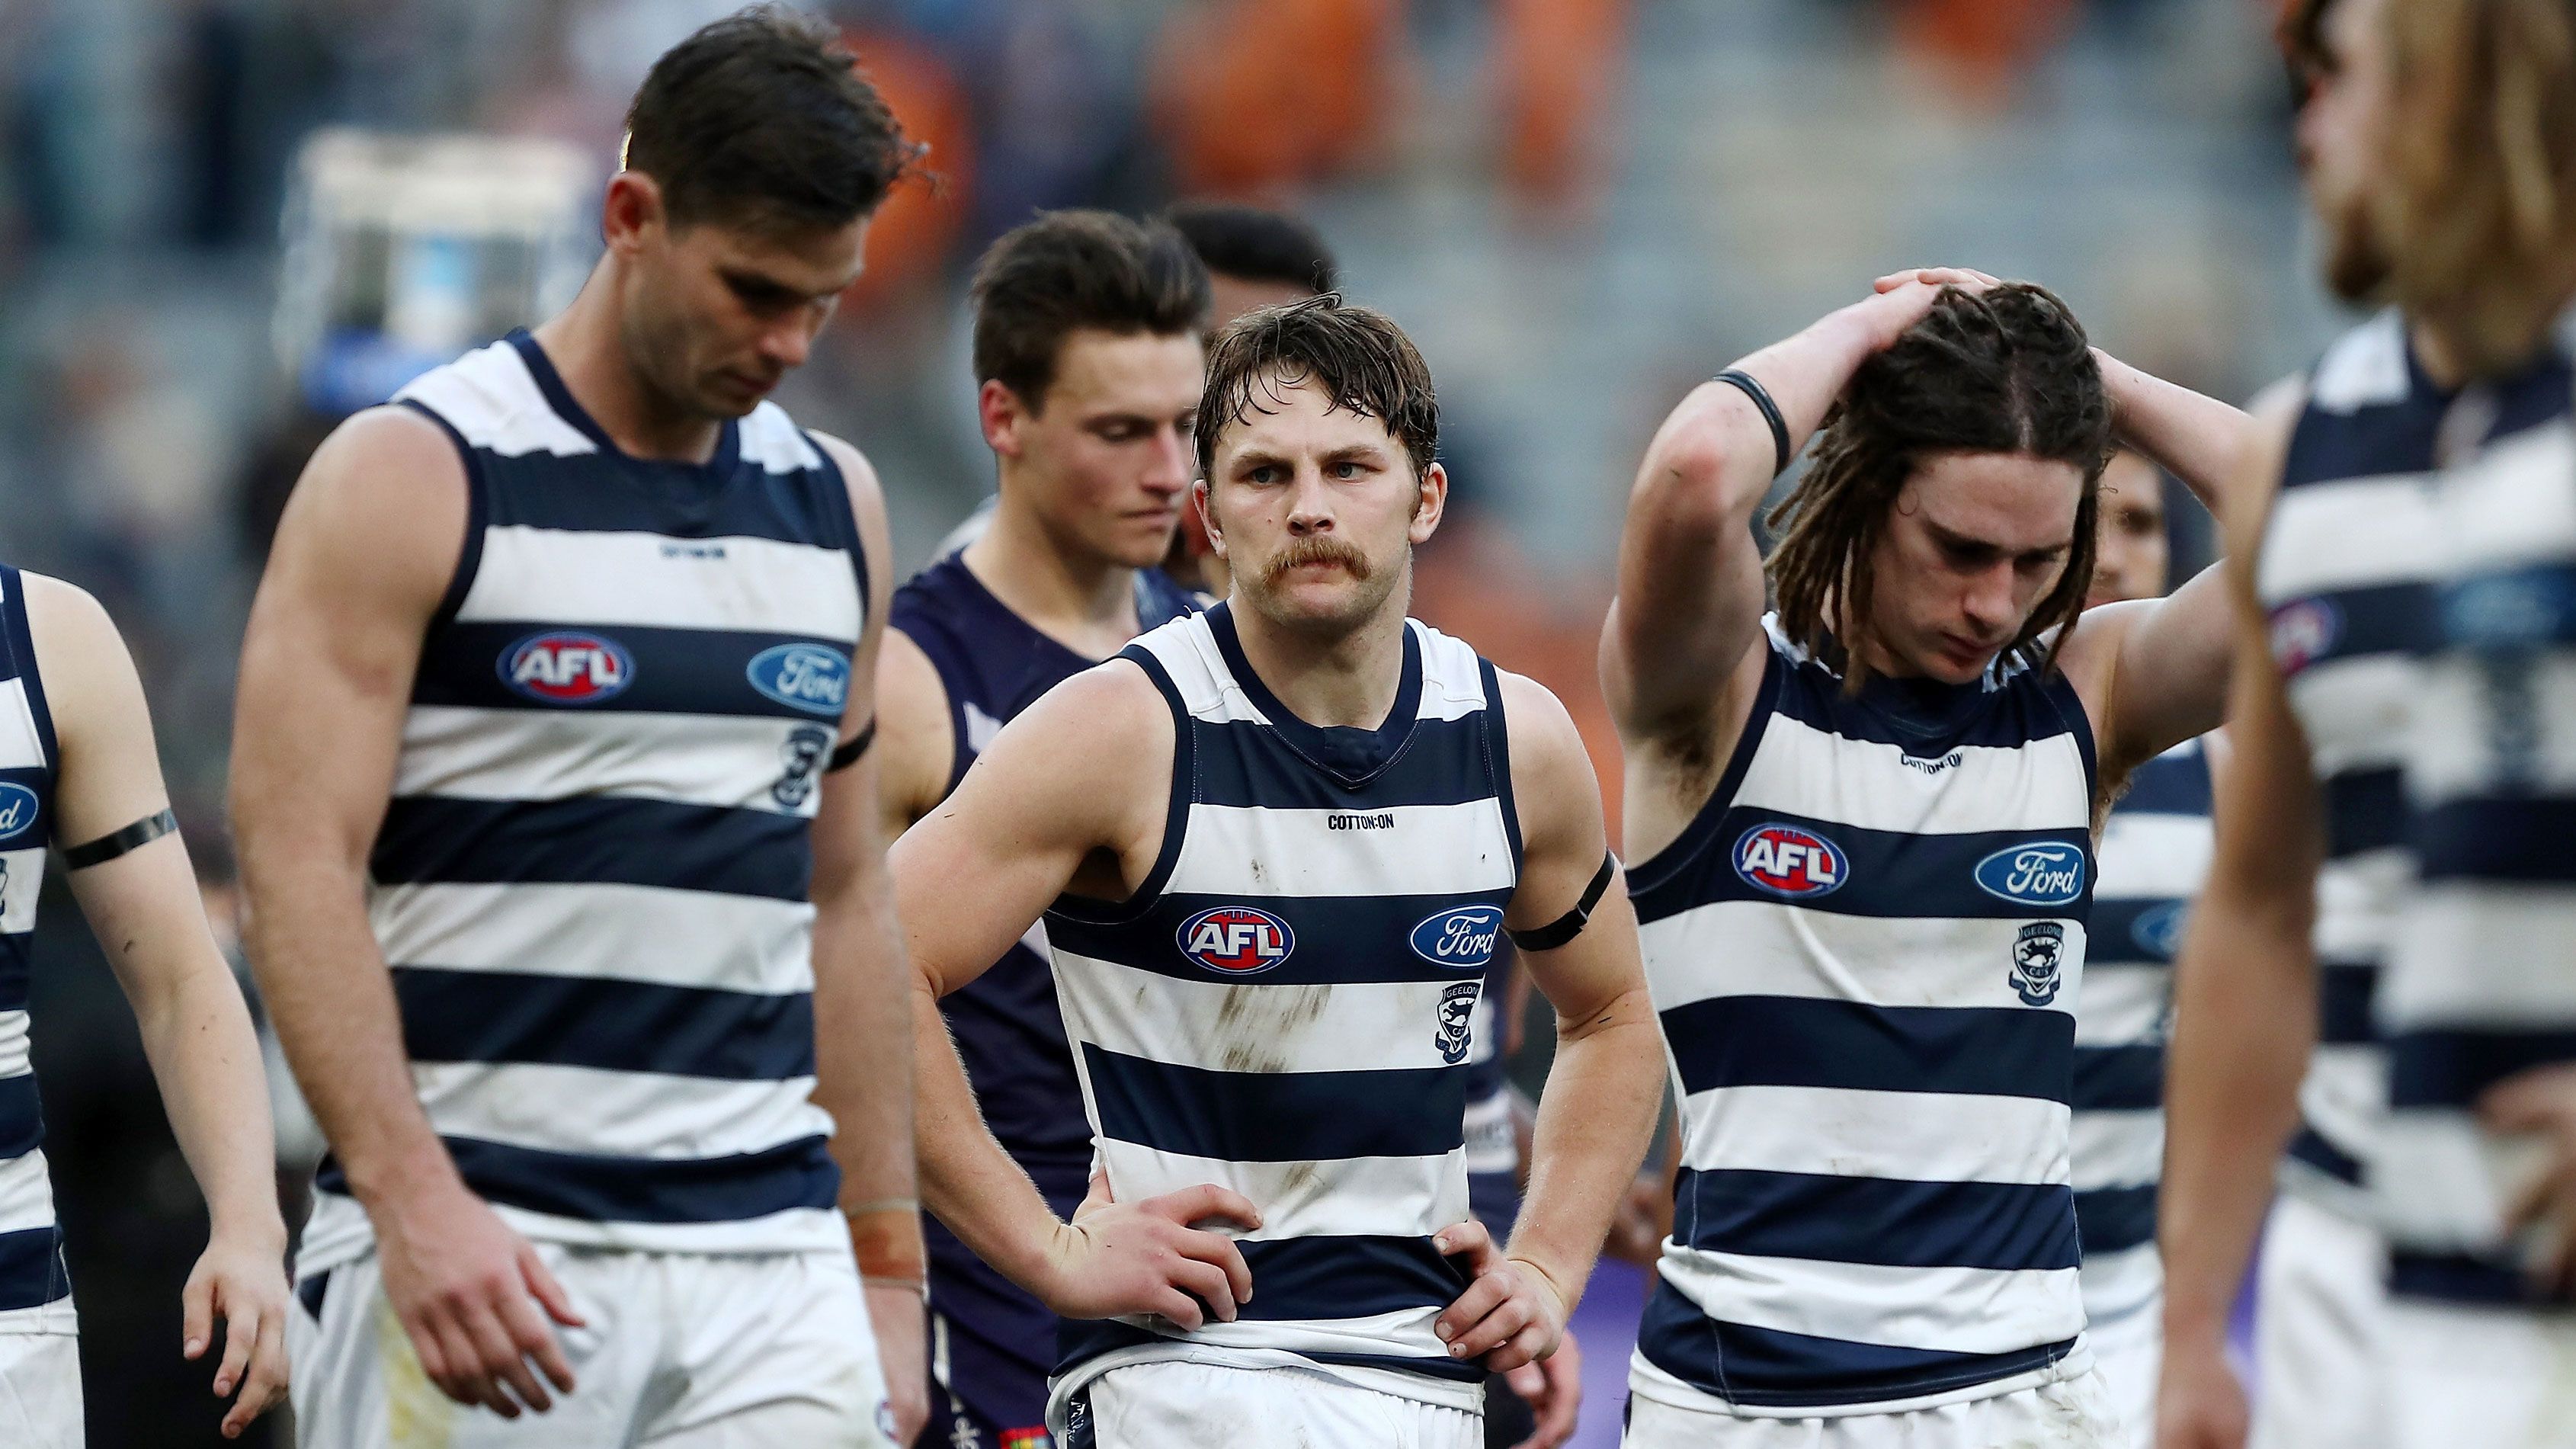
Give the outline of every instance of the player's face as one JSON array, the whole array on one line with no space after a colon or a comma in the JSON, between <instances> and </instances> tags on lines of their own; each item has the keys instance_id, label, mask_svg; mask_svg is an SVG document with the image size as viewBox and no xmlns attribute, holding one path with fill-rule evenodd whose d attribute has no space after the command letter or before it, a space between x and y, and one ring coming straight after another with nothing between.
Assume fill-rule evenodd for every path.
<instances>
[{"instance_id":1,"label":"player's face","mask_svg":"<svg viewBox=\"0 0 2576 1449\"><path fill-rule=\"evenodd\" d=\"M1202 499L1212 543L1231 568L1233 600L1283 628L1314 637L1345 635L1408 599L1411 550L1435 532L1445 500L1446 472L1436 463L1418 478L1407 452L1379 419L1330 407L1329 399L1309 387L1271 381L1255 387L1257 407L1222 425Z\"/></svg>"},{"instance_id":2,"label":"player's face","mask_svg":"<svg viewBox=\"0 0 2576 1449\"><path fill-rule=\"evenodd\" d=\"M2138 453L2117 453L2105 471L2100 486L2095 567L2085 606L2159 596L2166 592L2169 562L2162 472Z\"/></svg>"},{"instance_id":3,"label":"player's face","mask_svg":"<svg viewBox=\"0 0 2576 1449\"><path fill-rule=\"evenodd\" d=\"M622 319L628 357L656 391L682 412L711 419L745 416L806 358L839 297L860 273L867 224L863 218L838 229L777 231L704 221L673 230L656 213L623 239L615 234L613 198L611 240L627 256L634 280L626 293Z\"/></svg>"},{"instance_id":4,"label":"player's face","mask_svg":"<svg viewBox=\"0 0 2576 1449\"><path fill-rule=\"evenodd\" d=\"M1957 452L1931 455L1906 482L1869 562L1874 571L1871 637L1886 657L1875 663L1890 672L1964 684L1975 680L2015 636L2065 568L2085 480L2073 465L2014 454Z\"/></svg>"},{"instance_id":5,"label":"player's face","mask_svg":"<svg viewBox=\"0 0 2576 1449\"><path fill-rule=\"evenodd\" d=\"M1084 328L1066 336L1041 410L1032 414L1001 382L986 382L981 399L986 438L997 454L1011 461L1011 481L1052 536L1065 547L1127 568L1159 564L1169 547L1194 471L1192 430L1203 378L1203 350L1195 335L1117 334Z\"/></svg>"},{"instance_id":6,"label":"player's face","mask_svg":"<svg viewBox=\"0 0 2576 1449\"><path fill-rule=\"evenodd\" d=\"M2309 81L2309 89L2297 119L2296 144L2312 207L2326 235L2325 278L2337 295L2356 300L2370 295L2385 277L2389 265L2372 217L2373 191L2387 137L2392 88L2384 0L2338 0L2326 16L2321 37L2328 61Z\"/></svg>"}]
</instances>

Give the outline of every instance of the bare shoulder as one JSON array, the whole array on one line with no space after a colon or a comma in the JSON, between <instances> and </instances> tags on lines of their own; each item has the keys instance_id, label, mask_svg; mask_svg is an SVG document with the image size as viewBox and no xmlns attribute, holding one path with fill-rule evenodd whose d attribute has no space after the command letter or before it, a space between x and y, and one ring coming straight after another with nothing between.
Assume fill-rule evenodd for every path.
<instances>
[{"instance_id":1,"label":"bare shoulder","mask_svg":"<svg viewBox=\"0 0 2576 1449\"><path fill-rule=\"evenodd\" d=\"M1583 741L1567 708L1551 690L1531 678L1497 668L1496 672L1516 786L1555 776L1572 766L1590 771Z\"/></svg>"},{"instance_id":2,"label":"bare shoulder","mask_svg":"<svg viewBox=\"0 0 2576 1449\"><path fill-rule=\"evenodd\" d=\"M454 443L436 423L406 407L384 406L363 411L338 426L317 449L298 482L279 526L272 567L311 570L338 588L360 596L424 596L433 601L443 594L464 550L469 507L465 464Z\"/></svg>"},{"instance_id":3,"label":"bare shoulder","mask_svg":"<svg viewBox=\"0 0 2576 1449\"><path fill-rule=\"evenodd\" d=\"M22 571L23 601L41 669L110 649L123 652L122 636L105 609L93 595L76 585L47 575Z\"/></svg>"},{"instance_id":4,"label":"bare shoulder","mask_svg":"<svg viewBox=\"0 0 2576 1449\"><path fill-rule=\"evenodd\" d=\"M882 551L887 528L887 515L881 480L872 464L856 446L833 434L811 431L807 434L831 462L840 475L864 537L873 551Z\"/></svg>"},{"instance_id":5,"label":"bare shoulder","mask_svg":"<svg viewBox=\"0 0 2576 1449\"><path fill-rule=\"evenodd\" d=\"M892 822L906 826L928 812L948 786L955 745L944 684L927 654L899 628L885 629L877 666L875 698L878 722L879 782Z\"/></svg>"}]
</instances>

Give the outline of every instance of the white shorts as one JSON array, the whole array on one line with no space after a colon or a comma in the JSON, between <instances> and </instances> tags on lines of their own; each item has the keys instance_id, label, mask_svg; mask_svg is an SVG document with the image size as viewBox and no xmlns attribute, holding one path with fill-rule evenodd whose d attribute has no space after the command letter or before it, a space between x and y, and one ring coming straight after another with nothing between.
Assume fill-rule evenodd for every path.
<instances>
[{"instance_id":1,"label":"white shorts","mask_svg":"<svg viewBox=\"0 0 2576 1449\"><path fill-rule=\"evenodd\" d=\"M578 1249L540 1243L537 1248L586 1326L556 1329L578 1385L547 1412L507 1420L487 1409L456 1404L428 1380L384 1293L375 1255L328 1270L318 1321L300 1304L289 1320L298 1443L308 1449L622 1449L622 1445L665 1449L891 1449L890 1416L860 1281L850 1257L824 1253L700 1254Z\"/></svg>"},{"instance_id":2,"label":"white shorts","mask_svg":"<svg viewBox=\"0 0 2576 1449\"><path fill-rule=\"evenodd\" d=\"M84 1413L74 1301L67 1297L43 1306L0 1312L0 1445L33 1449L84 1449Z\"/></svg>"},{"instance_id":3,"label":"white shorts","mask_svg":"<svg viewBox=\"0 0 2576 1449\"><path fill-rule=\"evenodd\" d=\"M1624 1449L2124 1449L2125 1442L2097 1370L1991 1397L1893 1413L1797 1418L1742 1417L1682 1408L1632 1394Z\"/></svg>"},{"instance_id":4,"label":"white shorts","mask_svg":"<svg viewBox=\"0 0 2576 1449\"><path fill-rule=\"evenodd\" d=\"M1364 1389L1318 1370L1291 1367L1241 1368L1182 1361L1155 1361L1111 1369L1090 1382L1072 1406L1065 1449L1312 1449L1312 1445L1367 1449L1484 1449L1482 1413Z\"/></svg>"},{"instance_id":5,"label":"white shorts","mask_svg":"<svg viewBox=\"0 0 2576 1449\"><path fill-rule=\"evenodd\" d=\"M2114 1416L2126 1431L2121 1443L2136 1449L2152 1449L2153 1417L2160 1370L2162 1301L2160 1297L2109 1321L2089 1327L2086 1334Z\"/></svg>"},{"instance_id":6,"label":"white shorts","mask_svg":"<svg viewBox=\"0 0 2576 1449\"><path fill-rule=\"evenodd\" d=\"M2379 1371L2388 1428L2383 1449L2576 1449L2576 1316L2476 1307L2451 1307L2397 1299L2387 1306L2379 1336Z\"/></svg>"},{"instance_id":7,"label":"white shorts","mask_svg":"<svg viewBox=\"0 0 2576 1449\"><path fill-rule=\"evenodd\" d=\"M2372 1344L2384 1304L2385 1250L2375 1229L2294 1194L2277 1198L2266 1227L2256 1279L2253 1408L2249 1449L2340 1449L2377 1442L2381 1402L2373 1387Z\"/></svg>"}]
</instances>

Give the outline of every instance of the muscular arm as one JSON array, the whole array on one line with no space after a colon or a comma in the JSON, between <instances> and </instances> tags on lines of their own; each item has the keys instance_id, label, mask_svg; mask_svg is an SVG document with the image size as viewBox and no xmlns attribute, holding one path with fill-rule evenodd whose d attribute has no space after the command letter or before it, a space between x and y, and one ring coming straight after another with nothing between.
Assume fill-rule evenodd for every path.
<instances>
[{"instance_id":1,"label":"muscular arm","mask_svg":"<svg viewBox=\"0 0 2576 1449\"><path fill-rule=\"evenodd\" d=\"M210 933L185 846L177 835L167 835L114 858L70 873L69 882L131 1004L177 1140L208 1204L211 1242L185 1293L185 1353L194 1359L210 1346L215 1315L226 1321L227 1345L214 1390L223 1396L248 1374L241 1402L225 1418L225 1431L236 1434L284 1388L285 1234L274 1183L275 1149L260 1054L241 992ZM65 847L86 844L157 814L169 806L140 681L117 628L90 595L54 580L26 576L29 625L61 748L56 807L56 840Z\"/></svg>"}]
</instances>

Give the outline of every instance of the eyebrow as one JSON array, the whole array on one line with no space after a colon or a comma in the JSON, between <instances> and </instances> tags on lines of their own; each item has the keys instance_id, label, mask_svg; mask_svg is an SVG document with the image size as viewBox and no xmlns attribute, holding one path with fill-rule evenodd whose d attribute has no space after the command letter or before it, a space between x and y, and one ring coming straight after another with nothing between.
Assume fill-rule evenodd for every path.
<instances>
[{"instance_id":1,"label":"eyebrow","mask_svg":"<svg viewBox=\"0 0 2576 1449\"><path fill-rule=\"evenodd\" d=\"M807 291L761 271L734 265L718 267L720 277L732 288L781 301L812 302L836 297L849 283L819 292Z\"/></svg>"},{"instance_id":2,"label":"eyebrow","mask_svg":"<svg viewBox=\"0 0 2576 1449\"><path fill-rule=\"evenodd\" d=\"M2072 538L2055 544L2021 550L2013 550L1991 541L1960 534L1927 519L1924 525L1943 546L1956 550L1989 556L2043 557L2067 552L2071 546Z\"/></svg>"}]
</instances>

